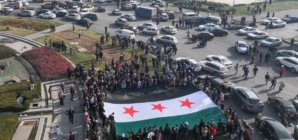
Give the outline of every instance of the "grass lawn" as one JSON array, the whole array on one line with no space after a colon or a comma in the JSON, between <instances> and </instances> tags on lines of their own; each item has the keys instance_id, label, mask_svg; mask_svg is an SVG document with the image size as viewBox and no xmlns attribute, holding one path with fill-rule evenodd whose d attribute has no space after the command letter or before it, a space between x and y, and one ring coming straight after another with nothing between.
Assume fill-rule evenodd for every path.
<instances>
[{"instance_id":1,"label":"grass lawn","mask_svg":"<svg viewBox=\"0 0 298 140\"><path fill-rule=\"evenodd\" d=\"M38 32L36 31L22 28L10 27L10 28L8 31L5 26L0 25L0 32L8 33L10 34L22 36L22 37L27 36L33 34Z\"/></svg>"},{"instance_id":2,"label":"grass lawn","mask_svg":"<svg viewBox=\"0 0 298 140\"><path fill-rule=\"evenodd\" d=\"M95 55L87 51L85 52L78 52L77 50L76 54L71 54L69 50L70 48L74 48L74 45L70 44L70 42L63 40L66 43L66 44L68 48L66 53L60 53L63 55L75 64L75 65L79 63L82 64L84 64L85 68L87 69L91 68L91 60L94 59L95 59ZM51 35L46 35L48 36L45 36L35 39L34 40L43 44L44 44L45 37L47 40L51 39L53 41L60 41L63 39L60 39L56 37ZM102 62L98 62L100 63L95 63L95 67L102 68L104 66ZM80 48L80 46L77 46L77 48Z\"/></svg>"},{"instance_id":3,"label":"grass lawn","mask_svg":"<svg viewBox=\"0 0 298 140\"><path fill-rule=\"evenodd\" d=\"M3 114L1 115L0 116L0 131L1 129L0 134L1 140L11 140L11 138L12 138L15 131L19 123L18 116L17 114Z\"/></svg>"},{"instance_id":4,"label":"grass lawn","mask_svg":"<svg viewBox=\"0 0 298 140\"><path fill-rule=\"evenodd\" d=\"M77 33L79 29L80 30L82 31L82 35L86 36L92 39L97 40L99 41L102 34L92 30L88 30L85 28L80 27L76 27L76 30L72 32L74 32ZM154 73L154 69L152 65L152 56L150 55L145 56L147 57L147 61L149 66L149 74L153 74ZM132 47L129 47L129 48L123 51L123 53L125 57L126 58L130 58L131 56ZM116 47L111 51L117 51L120 55L121 51L122 51L120 47ZM142 50L138 50L136 46L135 48L135 53L142 54L145 52ZM112 41L110 38L108 43L107 46L107 47L111 47ZM115 58L113 59L117 59L119 58ZM160 71L161 73L161 69L159 69ZM70 29L71 31L73 30L71 29ZM160 67L162 67L161 65ZM118 44L118 41L117 42Z\"/></svg>"},{"instance_id":5,"label":"grass lawn","mask_svg":"<svg viewBox=\"0 0 298 140\"><path fill-rule=\"evenodd\" d=\"M35 140L36 135L38 128L39 127L35 126L32 128L32 130L29 136L28 140Z\"/></svg>"},{"instance_id":6,"label":"grass lawn","mask_svg":"<svg viewBox=\"0 0 298 140\"><path fill-rule=\"evenodd\" d=\"M12 76L15 76L21 79L22 80L29 80L29 74L27 70L15 57L13 57L9 58L0 60L0 64L5 65L7 64L7 60L10 64L10 65L6 67L6 68L3 73L0 74L0 84L4 84L4 82L11 80Z\"/></svg>"}]
</instances>

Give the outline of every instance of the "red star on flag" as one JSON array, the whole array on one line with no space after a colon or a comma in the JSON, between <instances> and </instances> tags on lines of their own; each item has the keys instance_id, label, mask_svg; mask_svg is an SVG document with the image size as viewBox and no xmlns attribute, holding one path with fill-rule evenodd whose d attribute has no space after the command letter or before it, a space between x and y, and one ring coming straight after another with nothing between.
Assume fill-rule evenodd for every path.
<instances>
[{"instance_id":1,"label":"red star on flag","mask_svg":"<svg viewBox=\"0 0 298 140\"><path fill-rule=\"evenodd\" d=\"M158 104L157 105L151 104L155 107L151 110L155 110L156 109L160 111L161 112L163 111L161 110L167 107L162 106L161 103Z\"/></svg>"},{"instance_id":2,"label":"red star on flag","mask_svg":"<svg viewBox=\"0 0 298 140\"><path fill-rule=\"evenodd\" d=\"M188 106L186 107L191 108L191 104L194 104L194 102L189 102L188 98L184 101L179 101L182 103L180 107L184 106Z\"/></svg>"},{"instance_id":3,"label":"red star on flag","mask_svg":"<svg viewBox=\"0 0 298 140\"><path fill-rule=\"evenodd\" d=\"M130 116L134 117L134 113L138 112L140 111L134 110L133 106L129 107L131 108L122 107L126 110L125 111L123 114L130 114Z\"/></svg>"}]
</instances>

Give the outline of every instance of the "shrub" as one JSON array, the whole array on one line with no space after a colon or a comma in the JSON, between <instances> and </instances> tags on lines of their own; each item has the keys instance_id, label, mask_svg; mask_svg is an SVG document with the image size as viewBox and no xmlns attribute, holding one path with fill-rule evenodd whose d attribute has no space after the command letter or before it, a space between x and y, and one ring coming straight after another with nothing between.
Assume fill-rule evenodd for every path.
<instances>
[{"instance_id":1,"label":"shrub","mask_svg":"<svg viewBox=\"0 0 298 140\"><path fill-rule=\"evenodd\" d=\"M30 105L30 103L33 99L41 97L40 96L41 89L41 85L40 81L34 81L35 85L35 89L33 90L31 90L29 89L31 82L23 82L11 84L1 85L0 88L0 112L8 112L10 111L15 112L19 112L24 111L28 109ZM19 93L24 99L24 104L21 104L17 103L17 97Z\"/></svg>"},{"instance_id":2,"label":"shrub","mask_svg":"<svg viewBox=\"0 0 298 140\"><path fill-rule=\"evenodd\" d=\"M17 114L3 114L1 115L0 116L0 130L1 130L0 132L1 140L11 140L16 129L19 123L18 116Z\"/></svg>"},{"instance_id":3,"label":"shrub","mask_svg":"<svg viewBox=\"0 0 298 140\"><path fill-rule=\"evenodd\" d=\"M67 69L70 65L71 66L73 70L72 64L63 57L62 56L62 55L55 51L50 48L46 47L42 47L40 48L31 50L23 53L23 57L29 62L31 63L38 73L43 81L46 81L58 79L65 78L67 74Z\"/></svg>"},{"instance_id":4,"label":"shrub","mask_svg":"<svg viewBox=\"0 0 298 140\"><path fill-rule=\"evenodd\" d=\"M11 57L16 56L16 51L13 49L7 46L0 44L0 59L10 58Z\"/></svg>"},{"instance_id":5,"label":"shrub","mask_svg":"<svg viewBox=\"0 0 298 140\"><path fill-rule=\"evenodd\" d=\"M16 27L21 28L19 27L23 28L32 30L32 29L36 31L42 31L48 29L49 29L51 24L58 24L54 22L45 21L41 20L29 20L13 18L7 18L9 19L4 19L0 21L0 24L5 26L8 25L10 26L8 27Z\"/></svg>"},{"instance_id":6,"label":"shrub","mask_svg":"<svg viewBox=\"0 0 298 140\"><path fill-rule=\"evenodd\" d=\"M207 8L203 7L197 7L198 10L201 11L207 12L209 10Z\"/></svg>"},{"instance_id":7,"label":"shrub","mask_svg":"<svg viewBox=\"0 0 298 140\"><path fill-rule=\"evenodd\" d=\"M219 7L226 7L230 5L228 4L216 2L209 2L208 0L207 4L208 6Z\"/></svg>"}]
</instances>

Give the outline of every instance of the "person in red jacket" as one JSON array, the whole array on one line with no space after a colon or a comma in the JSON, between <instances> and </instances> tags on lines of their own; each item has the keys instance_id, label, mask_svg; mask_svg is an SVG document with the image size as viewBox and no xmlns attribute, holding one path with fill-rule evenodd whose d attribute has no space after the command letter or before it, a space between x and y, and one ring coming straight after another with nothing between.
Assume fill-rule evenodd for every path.
<instances>
[{"instance_id":1,"label":"person in red jacket","mask_svg":"<svg viewBox=\"0 0 298 140\"><path fill-rule=\"evenodd\" d=\"M285 71L285 68L283 64L279 69L280 77L282 77Z\"/></svg>"},{"instance_id":2,"label":"person in red jacket","mask_svg":"<svg viewBox=\"0 0 298 140\"><path fill-rule=\"evenodd\" d=\"M215 128L212 126L210 126L210 132L213 137L213 139L216 135L216 128Z\"/></svg>"}]
</instances>

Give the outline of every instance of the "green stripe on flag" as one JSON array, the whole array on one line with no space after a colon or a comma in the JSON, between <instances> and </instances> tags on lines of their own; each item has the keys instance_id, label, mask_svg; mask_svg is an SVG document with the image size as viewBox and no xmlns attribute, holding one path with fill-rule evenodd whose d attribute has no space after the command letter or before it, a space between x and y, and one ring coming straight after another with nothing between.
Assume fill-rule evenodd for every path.
<instances>
[{"instance_id":1,"label":"green stripe on flag","mask_svg":"<svg viewBox=\"0 0 298 140\"><path fill-rule=\"evenodd\" d=\"M118 136L120 136L124 133L126 137L128 137L130 133L130 129L131 127L135 134L140 129L141 129L143 133L143 128L156 125L159 129L160 126L165 127L166 123L168 123L171 128L177 124L179 128L181 122L188 122L190 131L193 128L194 124L199 124L201 118L202 119L204 120L206 125L212 119L216 122L216 126L220 118L224 123L227 119L227 118L224 114L218 107L213 107L215 108L210 108L197 112L185 115L166 117L160 118L156 118L145 120L133 122L123 122L119 123L115 122L114 123L116 130ZM147 114L150 115L150 113Z\"/></svg>"}]
</instances>

